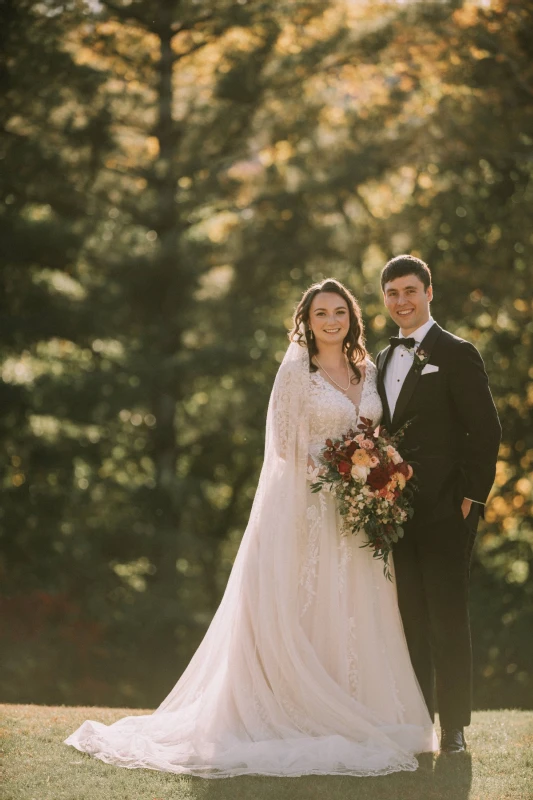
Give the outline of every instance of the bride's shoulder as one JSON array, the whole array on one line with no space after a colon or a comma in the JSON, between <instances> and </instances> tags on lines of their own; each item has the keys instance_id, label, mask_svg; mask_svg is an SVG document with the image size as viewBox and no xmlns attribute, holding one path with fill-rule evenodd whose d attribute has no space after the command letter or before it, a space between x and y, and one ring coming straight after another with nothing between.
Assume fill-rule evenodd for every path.
<instances>
[{"instance_id":1,"label":"bride's shoulder","mask_svg":"<svg viewBox=\"0 0 533 800\"><path fill-rule=\"evenodd\" d=\"M377 368L372 359L368 354L364 361L365 371L364 376L366 384L371 387L377 387Z\"/></svg>"},{"instance_id":2,"label":"bride's shoulder","mask_svg":"<svg viewBox=\"0 0 533 800\"><path fill-rule=\"evenodd\" d=\"M309 372L309 362L306 352L302 355L298 354L298 358L288 359L284 360L281 364L276 375L276 383L281 383L286 384L297 380L301 381L303 376L308 376Z\"/></svg>"},{"instance_id":3,"label":"bride's shoulder","mask_svg":"<svg viewBox=\"0 0 533 800\"><path fill-rule=\"evenodd\" d=\"M365 369L367 374L375 375L377 372L377 368L374 362L369 354L367 354L364 360Z\"/></svg>"}]
</instances>

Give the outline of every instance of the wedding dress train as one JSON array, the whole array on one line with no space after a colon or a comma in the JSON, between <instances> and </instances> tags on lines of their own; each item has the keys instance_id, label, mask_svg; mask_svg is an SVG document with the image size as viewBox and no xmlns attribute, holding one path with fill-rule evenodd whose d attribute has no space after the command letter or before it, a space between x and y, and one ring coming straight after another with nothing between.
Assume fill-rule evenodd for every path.
<instances>
[{"instance_id":1,"label":"wedding dress train","mask_svg":"<svg viewBox=\"0 0 533 800\"><path fill-rule=\"evenodd\" d=\"M411 665L397 605L395 585L384 578L382 567L362 545L365 535L344 534L334 499L326 493L311 494L306 476L308 454L315 457L328 436L336 437L356 425L358 413L351 401L316 373L309 374L307 352L293 342L278 373L269 406L264 464L249 522L220 605L199 648L173 690L152 715L126 717L109 726L88 720L65 742L110 764L131 768L146 768L213 778L250 774L293 776L308 774L376 775L417 768L416 753L436 749L436 736ZM381 413L374 366L368 359L358 414L379 421Z\"/></svg>"}]
</instances>

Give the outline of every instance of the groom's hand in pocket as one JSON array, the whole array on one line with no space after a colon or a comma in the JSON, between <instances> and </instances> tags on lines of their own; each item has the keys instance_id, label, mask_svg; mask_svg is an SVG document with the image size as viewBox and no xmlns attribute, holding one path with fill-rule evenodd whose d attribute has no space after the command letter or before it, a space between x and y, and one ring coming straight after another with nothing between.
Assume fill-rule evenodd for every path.
<instances>
[{"instance_id":1,"label":"groom's hand in pocket","mask_svg":"<svg viewBox=\"0 0 533 800\"><path fill-rule=\"evenodd\" d=\"M461 505L461 509L463 517L465 520L467 518L470 512L472 505L472 500L465 498L464 498Z\"/></svg>"}]
</instances>

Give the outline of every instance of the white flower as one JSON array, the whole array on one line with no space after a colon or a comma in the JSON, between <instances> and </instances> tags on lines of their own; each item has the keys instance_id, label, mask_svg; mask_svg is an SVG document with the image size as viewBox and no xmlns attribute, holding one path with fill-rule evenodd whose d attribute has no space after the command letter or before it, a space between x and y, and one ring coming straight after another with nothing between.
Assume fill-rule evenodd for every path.
<instances>
[{"instance_id":1,"label":"white flower","mask_svg":"<svg viewBox=\"0 0 533 800\"><path fill-rule=\"evenodd\" d=\"M370 468L364 465L354 464L351 469L351 476L356 480L361 480L366 481L370 470Z\"/></svg>"},{"instance_id":2,"label":"white flower","mask_svg":"<svg viewBox=\"0 0 533 800\"><path fill-rule=\"evenodd\" d=\"M309 464L307 471L306 479L314 483L318 481L320 469L319 467L314 468L310 465Z\"/></svg>"},{"instance_id":3,"label":"white flower","mask_svg":"<svg viewBox=\"0 0 533 800\"><path fill-rule=\"evenodd\" d=\"M394 464L396 465L404 461L398 452L393 446L389 445L386 449L387 454Z\"/></svg>"}]
</instances>

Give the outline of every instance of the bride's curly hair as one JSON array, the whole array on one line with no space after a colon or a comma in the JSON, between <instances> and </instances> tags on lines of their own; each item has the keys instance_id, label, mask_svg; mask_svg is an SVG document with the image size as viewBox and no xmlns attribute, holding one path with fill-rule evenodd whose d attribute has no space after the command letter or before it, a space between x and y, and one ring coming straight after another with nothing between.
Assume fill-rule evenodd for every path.
<instances>
[{"instance_id":1,"label":"bride's curly hair","mask_svg":"<svg viewBox=\"0 0 533 800\"><path fill-rule=\"evenodd\" d=\"M361 378L361 372L358 365L363 362L367 355L365 344L364 329L360 307L354 296L345 286L335 279L329 278L312 285L305 291L293 315L293 328L289 333L289 340L308 348L310 367L311 372L317 371L317 367L312 360L318 352L315 339L311 334L309 322L310 307L315 296L322 291L337 294L344 299L348 307L350 324L348 332L343 343L343 348L358 383Z\"/></svg>"}]
</instances>

